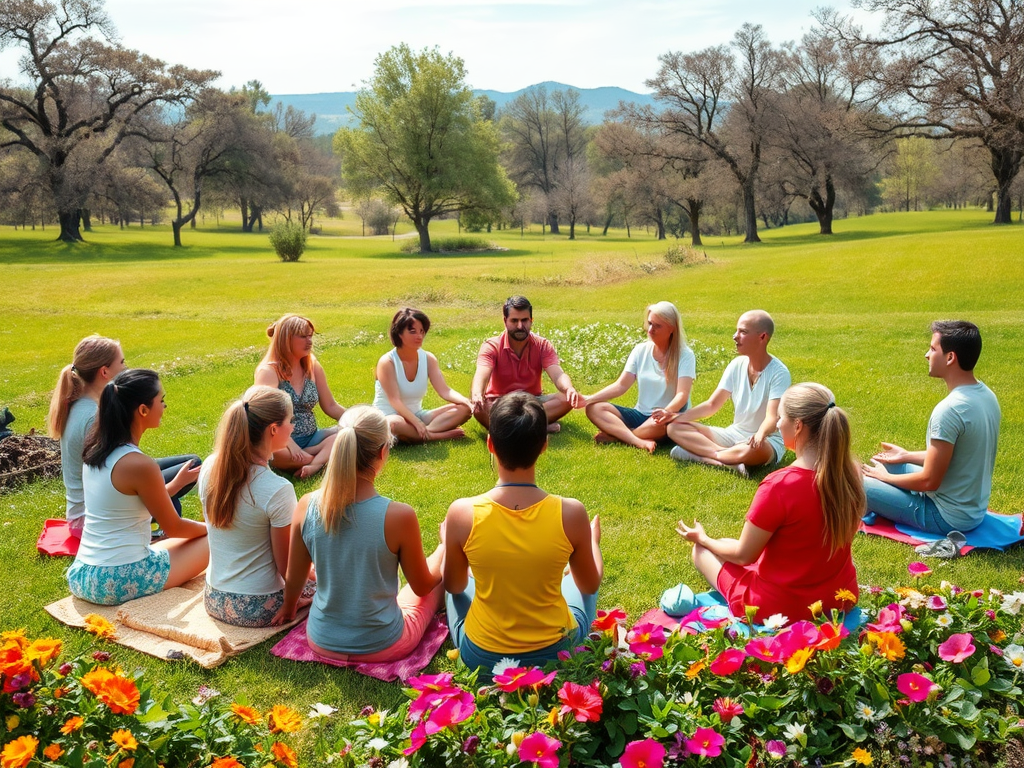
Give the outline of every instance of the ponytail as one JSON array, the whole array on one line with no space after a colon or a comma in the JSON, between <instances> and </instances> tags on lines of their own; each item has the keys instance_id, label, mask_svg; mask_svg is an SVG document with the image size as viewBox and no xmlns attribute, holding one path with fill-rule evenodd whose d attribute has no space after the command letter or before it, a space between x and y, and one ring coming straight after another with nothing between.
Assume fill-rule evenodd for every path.
<instances>
[{"instance_id":1,"label":"ponytail","mask_svg":"<svg viewBox=\"0 0 1024 768\"><path fill-rule=\"evenodd\" d=\"M81 340L75 348L72 362L61 370L51 400L48 416L48 432L54 439L60 439L66 427L70 407L83 396L86 386L93 383L101 368L112 366L120 353L120 346L117 341L96 335Z\"/></svg>"},{"instance_id":2,"label":"ponytail","mask_svg":"<svg viewBox=\"0 0 1024 768\"><path fill-rule=\"evenodd\" d=\"M337 533L343 521L347 520L347 508L354 502L358 477L374 470L383 447L392 443L393 439L385 417L377 408L361 405L348 408L342 417L320 490L319 509L325 531L329 534Z\"/></svg>"},{"instance_id":3,"label":"ponytail","mask_svg":"<svg viewBox=\"0 0 1024 768\"><path fill-rule=\"evenodd\" d=\"M260 458L256 452L263 440L267 429L274 424L281 424L293 414L290 397L284 391L270 387L257 385L249 388L241 399L230 404L221 419L217 429L214 450L215 458L211 463L206 495L203 500L204 512L209 523L216 528L231 528L242 491L249 481L251 468Z\"/></svg>"},{"instance_id":4,"label":"ponytail","mask_svg":"<svg viewBox=\"0 0 1024 768\"><path fill-rule=\"evenodd\" d=\"M805 383L792 386L783 396L783 407L787 416L795 420L800 420L808 430L808 441L816 450L815 479L824 518L824 543L832 554L851 543L866 508L866 502L862 476L851 452L851 432L849 420L845 411L836 405L833 393L819 384Z\"/></svg>"},{"instance_id":5,"label":"ponytail","mask_svg":"<svg viewBox=\"0 0 1024 768\"><path fill-rule=\"evenodd\" d=\"M83 461L86 465L100 468L115 449L132 441L132 425L139 406L151 405L160 392L160 381L157 372L147 369L125 369L104 387L100 398L97 417L85 441Z\"/></svg>"}]
</instances>

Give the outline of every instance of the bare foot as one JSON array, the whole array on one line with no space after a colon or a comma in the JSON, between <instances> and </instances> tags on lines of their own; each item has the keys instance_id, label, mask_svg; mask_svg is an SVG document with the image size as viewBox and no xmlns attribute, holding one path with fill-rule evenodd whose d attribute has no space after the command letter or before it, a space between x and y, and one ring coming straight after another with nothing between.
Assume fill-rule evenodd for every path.
<instances>
[{"instance_id":1,"label":"bare foot","mask_svg":"<svg viewBox=\"0 0 1024 768\"><path fill-rule=\"evenodd\" d=\"M595 443L600 444L609 444L613 443L618 442L615 438L603 432L598 432L594 437Z\"/></svg>"},{"instance_id":2,"label":"bare foot","mask_svg":"<svg viewBox=\"0 0 1024 768\"><path fill-rule=\"evenodd\" d=\"M434 433L428 433L430 441L453 439L458 439L466 437L466 432L460 427Z\"/></svg>"},{"instance_id":3,"label":"bare foot","mask_svg":"<svg viewBox=\"0 0 1024 768\"><path fill-rule=\"evenodd\" d=\"M657 448L657 442L653 440L641 440L639 445L637 447L647 450L649 454L653 454Z\"/></svg>"},{"instance_id":4,"label":"bare foot","mask_svg":"<svg viewBox=\"0 0 1024 768\"><path fill-rule=\"evenodd\" d=\"M312 464L308 464L299 468L295 473L295 477L302 479L305 479L311 477L323 469L323 465L315 466Z\"/></svg>"},{"instance_id":5,"label":"bare foot","mask_svg":"<svg viewBox=\"0 0 1024 768\"><path fill-rule=\"evenodd\" d=\"M561 431L561 425L556 422L554 423L550 423L547 427L547 431L549 434L553 434L557 433Z\"/></svg>"}]
</instances>

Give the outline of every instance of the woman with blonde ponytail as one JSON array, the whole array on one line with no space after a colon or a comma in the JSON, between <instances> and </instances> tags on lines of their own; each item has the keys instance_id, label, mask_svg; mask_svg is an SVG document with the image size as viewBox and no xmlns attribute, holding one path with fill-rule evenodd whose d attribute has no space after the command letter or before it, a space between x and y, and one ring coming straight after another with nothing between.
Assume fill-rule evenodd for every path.
<instances>
[{"instance_id":1,"label":"woman with blonde ponytail","mask_svg":"<svg viewBox=\"0 0 1024 768\"><path fill-rule=\"evenodd\" d=\"M739 539L709 538L698 521L691 528L680 520L676 531L693 544L693 563L701 574L726 597L734 614L742 616L747 606L757 606L756 621L778 613L793 621L812 617L811 605L820 600L823 609L849 609L856 601L858 586L850 546L865 510L865 495L861 475L850 451L851 439L849 420L828 389L818 384L806 383L791 386L781 398L778 425L786 447L793 450L797 457L793 464L767 475L757 490Z\"/></svg>"},{"instance_id":2,"label":"woman with blonde ponytail","mask_svg":"<svg viewBox=\"0 0 1024 768\"><path fill-rule=\"evenodd\" d=\"M269 469L268 462L273 453L287 446L293 430L291 400L284 391L266 386L252 386L239 399L229 405L218 426L214 451L200 470L198 489L208 530L210 562L206 578L205 608L213 618L238 626L261 627L268 625L283 603L284 579L287 569L290 526L297 499L292 484Z\"/></svg>"},{"instance_id":3,"label":"woman with blonde ponytail","mask_svg":"<svg viewBox=\"0 0 1024 768\"><path fill-rule=\"evenodd\" d=\"M393 440L386 418L378 409L368 406L353 406L342 415L321 488L300 498L292 521L291 542L283 606L274 619L275 625L292 620L311 564L316 568L318 587L308 616L307 637L312 651L326 658L380 663L406 657L419 643L431 619L442 604L443 541L428 558L424 554L418 520L412 507L378 495L374 482L384 467ZM398 570L399 565L408 585L399 590Z\"/></svg>"},{"instance_id":4,"label":"woman with blonde ponytail","mask_svg":"<svg viewBox=\"0 0 1024 768\"><path fill-rule=\"evenodd\" d=\"M85 438L95 419L99 400L104 387L125 367L125 359L118 341L96 335L80 340L74 351L73 362L61 370L52 397L48 417L49 434L60 441L62 473L66 491L66 516L69 534L80 539L84 523L85 507L82 480L82 460Z\"/></svg>"}]
</instances>

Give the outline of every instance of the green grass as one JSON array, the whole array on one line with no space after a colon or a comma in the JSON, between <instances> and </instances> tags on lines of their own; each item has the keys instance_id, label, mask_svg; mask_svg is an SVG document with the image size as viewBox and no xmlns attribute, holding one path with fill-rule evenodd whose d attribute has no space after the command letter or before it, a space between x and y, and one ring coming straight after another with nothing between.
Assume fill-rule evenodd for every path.
<instances>
[{"instance_id":1,"label":"green grass","mask_svg":"<svg viewBox=\"0 0 1024 768\"><path fill-rule=\"evenodd\" d=\"M374 361L389 348L385 330L396 307L409 302L427 311L433 323L428 343L457 389L468 392L477 342L500 329L500 303L511 293L524 293L534 302L537 332L557 338L575 335L577 348L559 348L581 391L590 392L618 373L630 337L638 338L644 305L664 298L677 303L700 356L694 400L709 396L731 351L730 335L740 312L757 306L772 312L778 328L771 350L787 363L796 381L813 380L830 386L853 419L856 452L868 457L882 438L920 448L929 412L944 393L941 383L927 378L924 357L930 320L960 316L980 324L986 342L977 374L1001 397L1003 421L991 506L1012 513L1024 509L1024 394L1022 390L1024 306L1024 228L991 226L984 211L876 215L838 222L834 237L821 239L810 224L763 232L761 246L743 246L737 238L708 238L706 264L670 267L663 257L670 244L640 233L589 237L579 229L577 242L536 232L493 232L486 237L509 250L489 255L417 256L387 239L312 237L300 263L281 264L264 235L246 235L221 228L183 232L185 248L173 249L167 228L97 228L82 246L52 243L56 231L0 233L3 284L0 306L0 402L17 413L17 431L42 430L51 387L79 338L93 331L121 339L129 364L162 370L169 406L162 429L147 434L143 448L153 455L209 451L222 407L251 383L254 367L266 346L266 325L287 310L311 316L318 328L317 351L340 403L370 401ZM576 496L603 519L606 572L600 603L623 606L633 615L654 604L663 589L680 581L701 584L673 530L676 519L697 517L716 535L736 534L756 486L731 474L672 462L663 449L653 459L625 447L595 447L592 428L581 413L574 413L540 462L540 480L550 491ZM243 692L260 706L283 699L300 708L322 700L350 714L366 703L394 704L401 691L347 671L282 662L269 655L269 642L209 673L185 663L168 664L123 650L117 655L126 668L142 667L180 698L190 698L201 681L231 696ZM66 594L65 561L39 558L33 547L43 519L63 514L61 482L47 480L0 495L0 574L6 587L0 601L3 626L63 637L72 649L86 647L86 638L53 622L40 607ZM379 484L382 492L412 504L419 511L428 548L451 499L484 490L494 479L480 428L470 424L468 440L395 450ZM942 577L967 586L1015 587L1023 565L1018 553L979 553L941 567ZM912 551L884 540L860 537L853 549L862 583L902 583ZM457 235L454 221L432 226L436 238ZM198 517L198 502L188 497L185 513ZM591 323L625 324L584 330ZM451 666L442 655L434 666Z\"/></svg>"}]
</instances>

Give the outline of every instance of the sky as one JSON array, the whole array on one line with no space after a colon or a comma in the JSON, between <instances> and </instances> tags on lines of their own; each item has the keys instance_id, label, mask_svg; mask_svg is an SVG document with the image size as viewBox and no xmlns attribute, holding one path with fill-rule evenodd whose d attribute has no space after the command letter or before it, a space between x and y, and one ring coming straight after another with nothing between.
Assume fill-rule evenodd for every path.
<instances>
[{"instance_id":1,"label":"sky","mask_svg":"<svg viewBox=\"0 0 1024 768\"><path fill-rule=\"evenodd\" d=\"M657 73L658 55L670 51L692 51L727 42L744 21L763 25L772 41L798 40L814 23L810 13L828 0L535 0L528 2L509 0L303 0L296 3L266 0L107 0L105 6L123 45L167 61L223 73L218 85L226 89L256 78L272 95L355 91L371 76L376 56L403 41L415 49L434 46L463 58L471 88L510 92L546 80L583 88L615 86L638 92L648 91L643 82ZM0 60L0 76L13 74L9 55ZM832 0L837 9L849 11L848 0Z\"/></svg>"}]
</instances>

